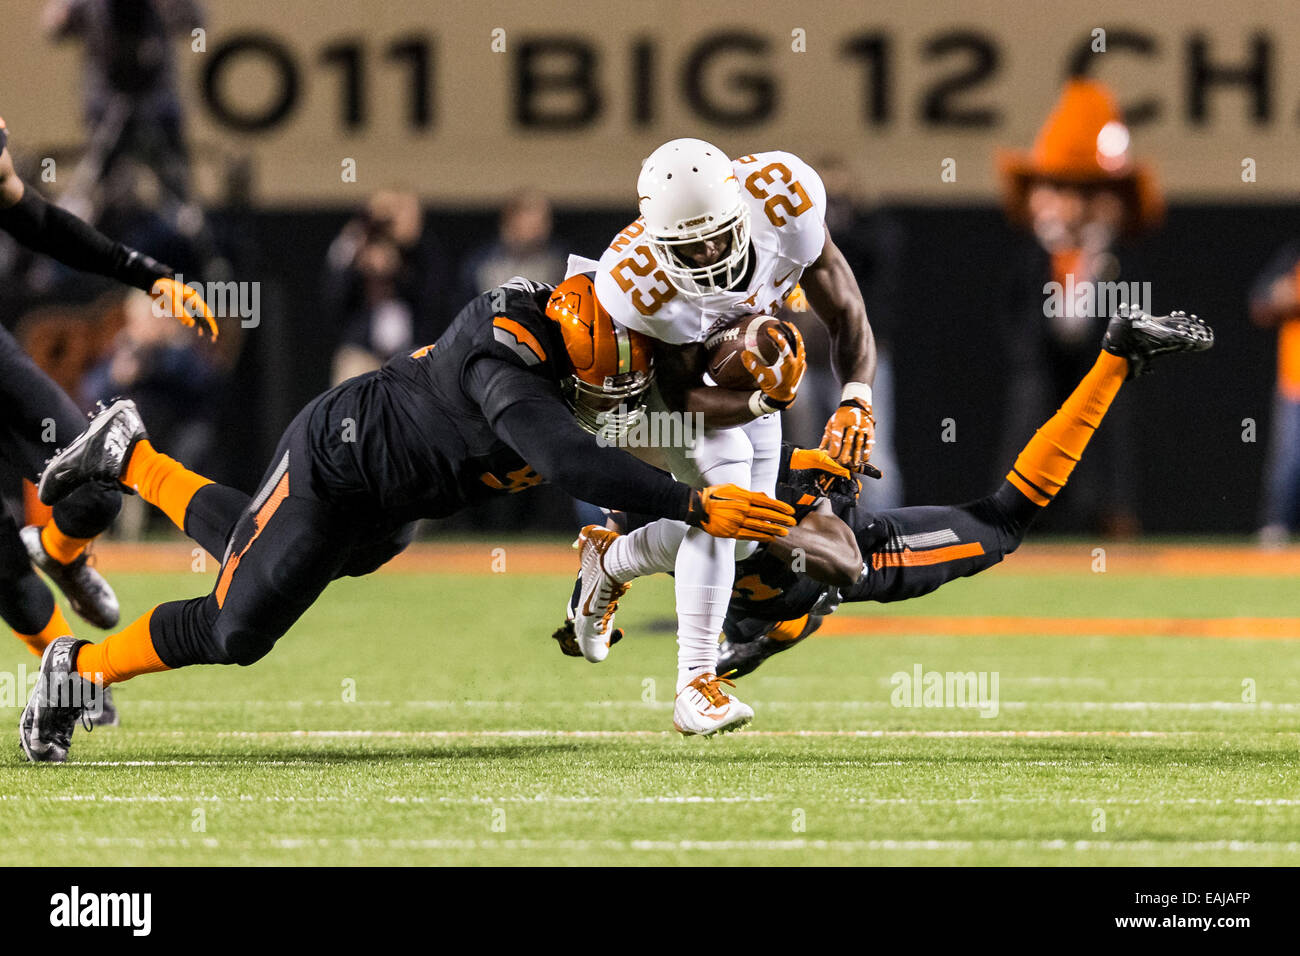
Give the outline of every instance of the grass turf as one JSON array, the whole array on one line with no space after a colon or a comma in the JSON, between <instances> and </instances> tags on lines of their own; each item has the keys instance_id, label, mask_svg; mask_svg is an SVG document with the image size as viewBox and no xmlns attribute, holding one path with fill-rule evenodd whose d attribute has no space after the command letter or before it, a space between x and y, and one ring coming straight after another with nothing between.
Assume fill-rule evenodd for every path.
<instances>
[{"instance_id":1,"label":"grass turf","mask_svg":"<svg viewBox=\"0 0 1300 956\"><path fill-rule=\"evenodd\" d=\"M252 668L205 668L144 677L118 688L123 727L76 734L70 764L28 766L13 737L0 758L0 864L634 864L712 862L744 864L1293 864L1300 860L1300 650L1293 641L1190 638L902 635L817 637L740 682L738 693L758 711L750 731L714 740L682 739L670 730L675 648L671 634L655 626L672 606L669 579L640 582L628 596L619 622L633 634L599 667L562 657L549 637L568 587L568 575L385 573L334 585L272 654ZM1289 578L1132 576L1088 573L1085 549L1080 574L1019 574L1011 564L906 605L847 607L844 614L1205 617L1294 615L1294 582ZM993 719L972 708L892 707L891 674L926 670L998 672L1001 706ZM194 574L117 574L113 576L127 614L202 590L207 580ZM22 704L12 693L13 678L36 661L13 641L0 654L2 713L14 728ZM1244 680L1254 681L1256 703L1242 703Z\"/></svg>"}]
</instances>

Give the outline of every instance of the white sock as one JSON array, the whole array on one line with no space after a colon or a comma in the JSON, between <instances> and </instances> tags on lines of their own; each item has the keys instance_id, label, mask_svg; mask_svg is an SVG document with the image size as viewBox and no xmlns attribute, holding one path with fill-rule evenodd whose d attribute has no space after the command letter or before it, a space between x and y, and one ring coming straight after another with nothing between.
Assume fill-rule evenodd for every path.
<instances>
[{"instance_id":1,"label":"white sock","mask_svg":"<svg viewBox=\"0 0 1300 956\"><path fill-rule=\"evenodd\" d=\"M734 544L732 540L714 538L697 529L689 529L677 553L675 569L676 579L675 592L678 621L678 690L695 677L704 672L715 672L718 652L718 641L731 595L734 576Z\"/></svg>"},{"instance_id":2,"label":"white sock","mask_svg":"<svg viewBox=\"0 0 1300 956\"><path fill-rule=\"evenodd\" d=\"M674 570L678 551L688 526L681 522L668 519L660 519L615 539L605 554L604 565L606 572L619 583L626 583L638 577L659 573L666 573Z\"/></svg>"}]
</instances>

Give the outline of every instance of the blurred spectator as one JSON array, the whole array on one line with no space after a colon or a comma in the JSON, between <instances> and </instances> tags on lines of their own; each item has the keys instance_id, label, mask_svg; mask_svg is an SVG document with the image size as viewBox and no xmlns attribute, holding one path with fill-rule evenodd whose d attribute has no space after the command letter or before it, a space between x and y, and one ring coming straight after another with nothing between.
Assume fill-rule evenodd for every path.
<instances>
[{"instance_id":1,"label":"blurred spectator","mask_svg":"<svg viewBox=\"0 0 1300 956\"><path fill-rule=\"evenodd\" d=\"M322 291L322 316L325 326L341 337L333 360L332 381L336 383L379 367L392 356L434 341L458 306L448 302L448 265L433 236L425 229L423 212L415 193L382 190L371 197L362 213L348 222L329 247Z\"/></svg>"},{"instance_id":2,"label":"blurred spectator","mask_svg":"<svg viewBox=\"0 0 1300 956\"><path fill-rule=\"evenodd\" d=\"M154 315L151 298L141 291L132 291L122 303L123 327L114 340L106 357L88 372L82 383L82 399L87 406L122 395L136 401L154 442L190 467L204 471L213 446L213 412L220 398L221 370L209 345L175 321Z\"/></svg>"},{"instance_id":3,"label":"blurred spectator","mask_svg":"<svg viewBox=\"0 0 1300 956\"><path fill-rule=\"evenodd\" d=\"M557 284L564 279L567 257L564 247L552 237L552 211L549 201L539 192L524 189L508 199L501 211L498 239L468 254L461 269L461 303L517 275L543 282Z\"/></svg>"},{"instance_id":4,"label":"blurred spectator","mask_svg":"<svg viewBox=\"0 0 1300 956\"><path fill-rule=\"evenodd\" d=\"M827 157L816 166L827 190L826 226L852 270L864 298L877 349L877 369L872 391L876 430L871 462L884 473L880 480L865 482L864 499L870 508L880 510L902 506L903 480L893 440L896 428L892 351L899 305L899 276L903 253L902 228L885 210L863 208L851 169L839 159ZM830 338L825 326L810 312L795 311L784 317L797 323L804 338L810 362L796 402L782 417L784 431L789 439L805 444L819 442L825 424L839 404L841 386L830 364Z\"/></svg>"},{"instance_id":5,"label":"blurred spectator","mask_svg":"<svg viewBox=\"0 0 1300 956\"><path fill-rule=\"evenodd\" d=\"M1300 528L1300 242L1292 242L1281 249L1257 279L1251 291L1251 318L1258 326L1278 330L1277 378L1271 436L1263 490L1259 539L1264 546L1277 546L1285 543L1289 535Z\"/></svg>"},{"instance_id":6,"label":"blurred spectator","mask_svg":"<svg viewBox=\"0 0 1300 956\"><path fill-rule=\"evenodd\" d=\"M91 186L111 179L121 159L133 158L153 169L168 191L182 204L190 201L189 155L183 128L183 114L174 64L167 45L174 36L185 35L202 23L201 9L194 0L50 0L43 13L46 30L55 40L78 38L85 44L84 107L91 142L68 198L82 204Z\"/></svg>"},{"instance_id":7,"label":"blurred spectator","mask_svg":"<svg viewBox=\"0 0 1300 956\"><path fill-rule=\"evenodd\" d=\"M564 278L567 260L566 249L553 238L552 209L546 197L535 190L521 190L508 199L502 208L497 239L469 253L461 266L461 293L457 300L461 304L517 275L557 285ZM602 514L591 505L574 501L557 488L546 486L527 495L516 495L492 500L475 509L471 518L476 528L504 531L534 529L549 516L568 513L580 524L605 521Z\"/></svg>"},{"instance_id":8,"label":"blurred spectator","mask_svg":"<svg viewBox=\"0 0 1300 956\"><path fill-rule=\"evenodd\" d=\"M1164 209L1152 172L1131 156L1129 135L1108 88L1088 79L1070 80L1028 153L1009 152L999 156L1008 221L1033 235L1020 252L1012 255L1000 320L1003 350L1010 366L1002 449L997 460L1008 461L1093 364L1113 304L1104 293L1108 285L1144 277L1134 271L1119 241L1156 226ZM1136 486L1131 411L1122 394L1066 490L1047 516L1048 524L1127 537L1140 531L1133 495ZM1052 282L1061 294L1051 299Z\"/></svg>"}]
</instances>

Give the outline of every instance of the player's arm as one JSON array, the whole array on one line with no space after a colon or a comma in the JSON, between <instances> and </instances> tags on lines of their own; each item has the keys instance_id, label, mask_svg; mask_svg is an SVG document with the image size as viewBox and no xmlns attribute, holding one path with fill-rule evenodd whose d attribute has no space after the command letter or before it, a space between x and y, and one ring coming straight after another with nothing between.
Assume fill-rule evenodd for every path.
<instances>
[{"instance_id":1,"label":"player's arm","mask_svg":"<svg viewBox=\"0 0 1300 956\"><path fill-rule=\"evenodd\" d=\"M613 509L633 511L684 521L717 537L765 541L784 534L794 524L792 507L766 496L727 484L697 491L582 429L551 384L540 376L502 360L486 357L474 361L463 377L466 393L478 402L495 433L541 475L576 498Z\"/></svg>"},{"instance_id":2,"label":"player's arm","mask_svg":"<svg viewBox=\"0 0 1300 956\"><path fill-rule=\"evenodd\" d=\"M863 566L863 559L855 537L848 525L833 513L829 501L823 500L816 508L802 519L785 537L775 540L767 545L768 552L784 561L792 562L798 558L801 562L805 573L817 580L838 587L850 587L860 576Z\"/></svg>"},{"instance_id":3,"label":"player's arm","mask_svg":"<svg viewBox=\"0 0 1300 956\"><path fill-rule=\"evenodd\" d=\"M845 258L833 241L827 228L821 254L802 274L800 282L809 303L830 332L832 365L843 386L840 406L827 424L821 446L845 465L859 466L869 458L874 435L871 389L876 368L876 347L860 288Z\"/></svg>"},{"instance_id":4,"label":"player's arm","mask_svg":"<svg viewBox=\"0 0 1300 956\"><path fill-rule=\"evenodd\" d=\"M655 341L655 372L657 384L665 403L671 410L703 415L705 428L721 428L747 423L756 417L751 405L751 392L708 385L702 380L705 366L703 345L695 344L678 346Z\"/></svg>"},{"instance_id":5,"label":"player's arm","mask_svg":"<svg viewBox=\"0 0 1300 956\"><path fill-rule=\"evenodd\" d=\"M834 243L827 228L821 254L802 274L800 284L811 306L830 333L832 366L841 382L873 384L876 364L876 348L861 290L846 259Z\"/></svg>"},{"instance_id":6,"label":"player's arm","mask_svg":"<svg viewBox=\"0 0 1300 956\"><path fill-rule=\"evenodd\" d=\"M153 294L176 317L186 325L194 326L196 314L205 323L201 328L216 338L217 326L212 313L197 291L176 281L172 269L149 256L107 237L79 218L44 199L36 190L27 188L16 173L9 151L5 148L0 153L0 227L26 247L49 256L77 270L105 276Z\"/></svg>"}]
</instances>

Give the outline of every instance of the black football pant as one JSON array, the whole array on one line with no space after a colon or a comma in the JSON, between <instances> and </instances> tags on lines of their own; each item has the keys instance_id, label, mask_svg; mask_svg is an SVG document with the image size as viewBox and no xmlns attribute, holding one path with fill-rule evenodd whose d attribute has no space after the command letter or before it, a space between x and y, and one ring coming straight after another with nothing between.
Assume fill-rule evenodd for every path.
<instances>
[{"instance_id":1,"label":"black football pant","mask_svg":"<svg viewBox=\"0 0 1300 956\"><path fill-rule=\"evenodd\" d=\"M314 405L308 405L288 428L257 494L252 498L234 489L215 484L200 488L186 509L185 532L212 554L224 554L215 588L206 596L159 605L150 621L150 634L159 657L170 669L193 664L252 664L266 654L334 579L371 573L405 549L414 537L415 523L378 523L317 493L307 452L306 421Z\"/></svg>"},{"instance_id":2,"label":"black football pant","mask_svg":"<svg viewBox=\"0 0 1300 956\"><path fill-rule=\"evenodd\" d=\"M993 566L1019 547L1026 529L1041 509L1005 481L995 494L962 505L906 507L867 514L855 523L855 534L869 571L841 595L842 602L871 601L885 603L906 600L928 594L951 580L976 574Z\"/></svg>"},{"instance_id":3,"label":"black football pant","mask_svg":"<svg viewBox=\"0 0 1300 956\"><path fill-rule=\"evenodd\" d=\"M85 429L87 421L73 401L41 370L7 330L0 328L0 455L7 480L18 476L36 482L46 460ZM0 505L0 615L8 625L21 634L36 634L49 622L54 606L52 594L34 572L19 536L19 526L9 509ZM94 538L109 526L120 509L120 493L115 486L93 483L82 486L54 507L54 522L63 533L76 538Z\"/></svg>"},{"instance_id":4,"label":"black football pant","mask_svg":"<svg viewBox=\"0 0 1300 956\"><path fill-rule=\"evenodd\" d=\"M894 602L922 596L957 578L974 575L997 564L1018 548L1029 525L1042 509L1005 481L995 494L963 505L907 507L876 512L852 512L848 517L868 570L854 585L841 590L837 604L857 601ZM729 613L723 630L732 643L747 643L768 634L778 621ZM830 609L823 604L813 611L800 639L814 632Z\"/></svg>"}]
</instances>

